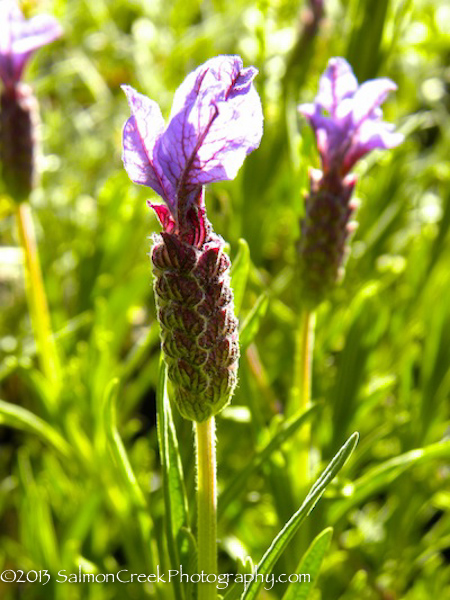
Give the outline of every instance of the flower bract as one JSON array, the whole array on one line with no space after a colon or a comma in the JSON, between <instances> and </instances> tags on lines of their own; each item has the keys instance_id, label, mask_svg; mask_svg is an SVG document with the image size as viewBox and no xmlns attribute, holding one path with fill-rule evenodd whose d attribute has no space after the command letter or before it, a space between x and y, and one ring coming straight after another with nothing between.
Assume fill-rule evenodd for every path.
<instances>
[{"instance_id":1,"label":"flower bract","mask_svg":"<svg viewBox=\"0 0 450 600\"><path fill-rule=\"evenodd\" d=\"M62 34L62 29L55 17L48 15L37 15L26 21L15 0L1 0L0 5L0 78L7 89L12 88L20 81L25 65L35 50L59 38Z\"/></svg>"},{"instance_id":2,"label":"flower bract","mask_svg":"<svg viewBox=\"0 0 450 600\"><path fill-rule=\"evenodd\" d=\"M342 177L346 175L358 160L374 149L387 149L395 147L403 141L403 135L394 131L394 125L382 121L382 111L380 107L390 92L397 89L395 83L387 78L374 79L359 85L349 64L342 58L332 58L320 80L319 91L313 103L299 105L299 112L306 117L314 130L324 173L333 172Z\"/></svg>"},{"instance_id":3,"label":"flower bract","mask_svg":"<svg viewBox=\"0 0 450 600\"><path fill-rule=\"evenodd\" d=\"M165 206L157 208L158 215L166 230L181 227L191 205L203 203L202 186L217 181L234 179L247 154L259 146L262 134L263 115L260 100L252 82L258 71L252 67L244 68L240 56L219 56L209 60L188 75L175 94L169 121L166 127L158 104L136 91L130 86L122 86L127 96L132 115L125 124L123 136L123 162L130 178L136 183L149 186L164 199Z\"/></svg>"}]
</instances>

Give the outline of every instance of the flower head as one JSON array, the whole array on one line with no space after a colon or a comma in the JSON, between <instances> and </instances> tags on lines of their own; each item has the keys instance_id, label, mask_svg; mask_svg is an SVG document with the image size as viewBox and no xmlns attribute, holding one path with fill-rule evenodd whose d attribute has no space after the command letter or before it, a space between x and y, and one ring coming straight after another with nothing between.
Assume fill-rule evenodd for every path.
<instances>
[{"instance_id":1,"label":"flower head","mask_svg":"<svg viewBox=\"0 0 450 600\"><path fill-rule=\"evenodd\" d=\"M320 80L319 91L313 103L300 105L299 110L309 121L315 133L324 173L334 173L341 177L345 176L359 159L372 150L393 148L402 142L403 135L394 131L394 125L382 121L382 111L380 107L390 92L397 89L395 83L387 78L374 79L359 85L348 62L342 58L332 58Z\"/></svg>"},{"instance_id":2,"label":"flower head","mask_svg":"<svg viewBox=\"0 0 450 600\"><path fill-rule=\"evenodd\" d=\"M6 88L13 88L19 81L25 66L33 52L39 48L59 38L62 34L62 29L57 20L49 15L39 15L27 20L23 17L16 0L0 0L0 77Z\"/></svg>"},{"instance_id":3,"label":"flower head","mask_svg":"<svg viewBox=\"0 0 450 600\"><path fill-rule=\"evenodd\" d=\"M235 178L247 154L258 147L261 139L263 118L260 100L252 82L257 72L253 67L244 68L239 56L217 56L190 73L175 93L169 122L166 127L157 104L128 86L124 87L132 114L125 124L123 135L123 162L129 176L134 182L151 187L164 200L164 204L150 205L156 212L165 231L153 236L152 260L157 314L161 329L162 348L170 379L174 387L174 399L183 417L201 422L223 409L230 400L236 385L239 351L237 319L234 315L233 294L230 284L230 262L224 250L224 240L213 231L206 218L204 202L204 184Z\"/></svg>"},{"instance_id":4,"label":"flower head","mask_svg":"<svg viewBox=\"0 0 450 600\"><path fill-rule=\"evenodd\" d=\"M203 186L212 182L234 179L246 156L258 147L261 139L263 118L260 100L252 82L258 71L252 67L244 69L240 56L219 56L209 60L190 73L175 93L169 122L166 127L159 108L156 103L128 86L123 86L127 96L132 115L125 124L123 135L123 162L129 176L134 182L151 187L164 200L165 205L153 206L166 231L182 231L190 227L189 218L190 210L194 207L196 214L203 211Z\"/></svg>"}]
</instances>

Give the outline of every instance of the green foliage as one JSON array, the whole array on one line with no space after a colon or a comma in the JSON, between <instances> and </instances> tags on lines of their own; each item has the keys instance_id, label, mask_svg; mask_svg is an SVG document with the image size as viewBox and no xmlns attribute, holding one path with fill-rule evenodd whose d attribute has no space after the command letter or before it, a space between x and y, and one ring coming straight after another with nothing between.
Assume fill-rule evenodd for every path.
<instances>
[{"instance_id":1,"label":"green foliage","mask_svg":"<svg viewBox=\"0 0 450 600\"><path fill-rule=\"evenodd\" d=\"M297 530L313 509L329 484L334 478L348 459L357 444L358 438L358 434L354 433L335 456L325 470L317 480L312 487L301 506L274 539L262 558L258 565L258 573L263 576L271 573L275 564L289 544ZM263 586L263 581L255 578L250 584L242 596L242 600L251 600L256 597Z\"/></svg>"},{"instance_id":2,"label":"green foliage","mask_svg":"<svg viewBox=\"0 0 450 600\"><path fill-rule=\"evenodd\" d=\"M295 572L299 575L309 574L309 578L306 582L301 581L304 585L299 586L292 582L282 599L285 600L305 600L310 597L315 583L319 574L321 565L325 554L330 546L333 531L332 528L327 528L317 535L306 552Z\"/></svg>"},{"instance_id":3,"label":"green foliage","mask_svg":"<svg viewBox=\"0 0 450 600\"><path fill-rule=\"evenodd\" d=\"M64 38L36 52L25 75L39 99L42 124L41 184L31 199L38 244L56 340L63 368L61 391L55 390L40 372L24 291L22 265L12 203L0 192L0 571L48 569L53 578L47 585L0 583L1 598L89 600L192 598L196 587L158 583L56 583L58 570L70 573L150 573L172 569L196 572L193 428L170 406L160 365L160 345L153 298L148 237L160 227L145 204L154 192L131 183L121 165L121 131L129 112L120 84L129 83L158 102L167 117L175 89L190 70L217 53L237 53L260 70L255 82L264 106L265 132L260 148L248 157L236 181L213 184L205 191L209 218L230 246L236 304L241 325L239 384L231 405L217 420L219 543L219 572L249 574L275 537L265 565L275 576L309 570L315 587L281 584L257 592L260 599L307 597L314 600L442 599L450 594L450 506L449 483L450 309L450 165L449 9L445 0L325 0L325 15L314 36L307 27L309 2L269 1L95 0L22 2L27 13L52 12L63 22ZM405 143L390 152L370 154L359 166L357 228L352 240L344 282L318 311L313 366L313 410L287 421L283 415L293 381L293 357L298 318L295 246L309 166L319 166L314 137L294 107L314 97L319 77L331 55L349 58L359 79L388 75L399 89L385 104L385 117L406 133ZM306 421L312 426L312 471L319 474L354 430L361 435L352 459L328 486L297 494L289 457L294 432ZM322 492L324 496L285 549L284 542ZM243 588L218 590L228 600L242 596ZM333 525L332 543L326 528Z\"/></svg>"}]
</instances>

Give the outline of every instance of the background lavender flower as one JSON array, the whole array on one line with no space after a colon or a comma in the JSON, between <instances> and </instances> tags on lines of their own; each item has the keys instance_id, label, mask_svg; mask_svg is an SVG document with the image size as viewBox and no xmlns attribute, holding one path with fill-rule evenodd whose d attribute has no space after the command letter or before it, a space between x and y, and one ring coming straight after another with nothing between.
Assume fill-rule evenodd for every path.
<instances>
[{"instance_id":1,"label":"background lavender flower","mask_svg":"<svg viewBox=\"0 0 450 600\"><path fill-rule=\"evenodd\" d=\"M302 301L308 308L313 308L322 301L338 279L341 272L347 240L351 229L349 223L354 207L350 201L357 178L348 173L358 160L374 149L390 149L402 142L403 136L394 130L394 126L383 121L381 106L389 92L395 90L396 86L390 79L381 78L368 81L359 86L350 66L343 58L332 58L320 80L319 91L313 103L300 105L298 111L307 118L314 131L322 164L322 170L312 170L310 174L311 190L305 201L305 217L300 221L301 237L298 246L300 261L300 278L302 293Z\"/></svg>"},{"instance_id":2,"label":"background lavender flower","mask_svg":"<svg viewBox=\"0 0 450 600\"><path fill-rule=\"evenodd\" d=\"M25 66L32 53L40 47L57 39L63 32L55 17L47 15L41 15L25 20L15 0L1 0L0 5L0 77L4 88L0 97L0 161L2 168L2 177L9 195L18 202L28 198L36 180L35 165L35 148L37 143L38 105L31 88L20 81Z\"/></svg>"},{"instance_id":3,"label":"background lavender flower","mask_svg":"<svg viewBox=\"0 0 450 600\"><path fill-rule=\"evenodd\" d=\"M190 74L176 91L169 122L166 128L158 104L124 85L132 115L125 124L123 138L123 161L130 178L137 183L149 186L163 198L165 205L152 205L166 231L154 237L152 256L154 271L154 287L162 336L162 345L170 379L174 382L175 399L181 414L187 418L201 422L215 414L227 404L235 387L239 347L229 277L230 262L223 250L223 240L213 232L206 218L203 188L204 184L234 178L246 155L259 145L262 134L262 106L252 82L257 72L253 67L244 69L240 58L236 56L219 56L208 61Z\"/></svg>"}]
</instances>

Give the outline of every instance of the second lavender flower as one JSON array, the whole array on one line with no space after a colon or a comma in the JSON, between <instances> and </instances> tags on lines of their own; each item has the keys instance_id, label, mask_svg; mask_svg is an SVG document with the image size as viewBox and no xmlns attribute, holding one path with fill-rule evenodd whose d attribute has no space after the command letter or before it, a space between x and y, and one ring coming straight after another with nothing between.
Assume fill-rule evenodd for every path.
<instances>
[{"instance_id":1,"label":"second lavender flower","mask_svg":"<svg viewBox=\"0 0 450 600\"><path fill-rule=\"evenodd\" d=\"M310 192L305 201L305 215L300 224L301 236L298 247L300 270L301 301L308 310L312 310L324 300L337 281L342 270L347 238L350 232L349 221L354 209L350 201L357 178L349 172L356 162L372 150L393 148L402 142L403 136L394 130L394 125L382 121L382 111L380 107L390 92L396 90L396 86L389 78L381 78L368 81L359 86L350 66L343 58L332 58L320 80L319 91L313 103L300 105L298 111L307 118L314 131L323 169L310 171Z\"/></svg>"}]
</instances>

